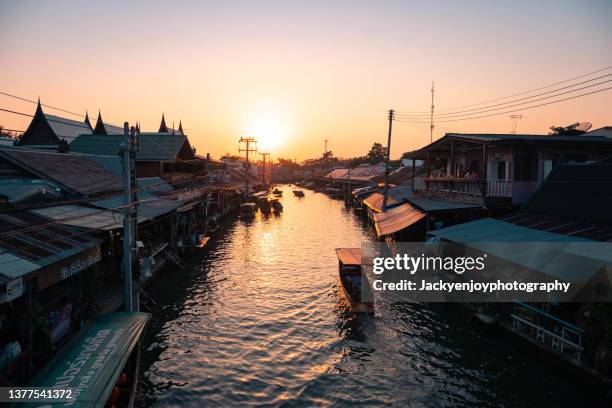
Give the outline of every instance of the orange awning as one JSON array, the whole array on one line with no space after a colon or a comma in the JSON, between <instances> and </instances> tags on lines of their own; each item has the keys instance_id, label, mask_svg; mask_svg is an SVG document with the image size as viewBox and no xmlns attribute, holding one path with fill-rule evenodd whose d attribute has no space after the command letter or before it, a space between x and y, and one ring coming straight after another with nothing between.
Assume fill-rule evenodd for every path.
<instances>
[{"instance_id":1,"label":"orange awning","mask_svg":"<svg viewBox=\"0 0 612 408\"><path fill-rule=\"evenodd\" d=\"M427 215L414 207L407 203L403 204L381 213L374 214L374 218L376 230L378 237L389 235L409 227L422 219Z\"/></svg>"}]
</instances>

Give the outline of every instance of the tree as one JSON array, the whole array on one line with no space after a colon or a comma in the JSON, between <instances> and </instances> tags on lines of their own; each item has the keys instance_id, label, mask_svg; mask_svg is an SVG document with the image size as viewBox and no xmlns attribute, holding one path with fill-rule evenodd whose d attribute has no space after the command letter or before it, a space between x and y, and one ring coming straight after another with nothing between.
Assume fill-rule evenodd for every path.
<instances>
[{"instance_id":1,"label":"tree","mask_svg":"<svg viewBox=\"0 0 612 408\"><path fill-rule=\"evenodd\" d=\"M372 145L372 146L366 157L367 161L371 164L375 164L386 160L387 152L387 148L382 146L383 145L377 142Z\"/></svg>"},{"instance_id":2,"label":"tree","mask_svg":"<svg viewBox=\"0 0 612 408\"><path fill-rule=\"evenodd\" d=\"M564 127L560 127L552 126L550 128L551 132L549 132L549 135L562 136L568 136L579 135L585 133L585 131L579 130L576 128L581 124L578 122L575 123Z\"/></svg>"}]
</instances>

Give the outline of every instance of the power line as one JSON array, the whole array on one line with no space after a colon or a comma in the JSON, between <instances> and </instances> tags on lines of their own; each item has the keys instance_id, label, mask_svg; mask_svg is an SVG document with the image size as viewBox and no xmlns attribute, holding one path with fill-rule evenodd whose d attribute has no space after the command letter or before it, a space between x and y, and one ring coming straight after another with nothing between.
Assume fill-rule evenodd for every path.
<instances>
[{"instance_id":1,"label":"power line","mask_svg":"<svg viewBox=\"0 0 612 408\"><path fill-rule=\"evenodd\" d=\"M484 110L479 112L475 112L470 114L464 114L450 115L441 119L448 119L458 117L462 117L469 116L478 115L483 113L496 111L513 107L520 106L556 97L567 94L573 93L577 91L587 89L607 83L612 81L612 79L576 89L575 90L567 91L541 98L536 99L529 101L497 108ZM402 119L410 120L406 118L402 118ZM426 123L421 121L420 123ZM445 121L441 120L443 122Z\"/></svg>"},{"instance_id":2,"label":"power line","mask_svg":"<svg viewBox=\"0 0 612 408\"><path fill-rule=\"evenodd\" d=\"M81 117L85 117L85 115L80 114L67 110L49 105L43 104L41 102L41 106L71 114L77 116ZM38 104L39 102L29 99L15 95L0 91L0 94L3 95L20 100L28 102L35 104Z\"/></svg>"},{"instance_id":3,"label":"power line","mask_svg":"<svg viewBox=\"0 0 612 408\"><path fill-rule=\"evenodd\" d=\"M564 80L553 83L540 87L506 96L493 99L477 103L441 109L438 109L438 111L449 111L477 106L499 101L527 94L548 88L573 81L579 79L598 73L603 72L612 68L612 66L608 66L585 74L580 75ZM411 112L405 112L405 114L426 114L430 111L413 111Z\"/></svg>"},{"instance_id":4,"label":"power line","mask_svg":"<svg viewBox=\"0 0 612 408\"><path fill-rule=\"evenodd\" d=\"M527 97L485 107L450 113L436 115L436 118L446 118L462 116L466 116L474 114L478 114L495 110L497 109L486 110L489 108L500 106L502 107L497 110L519 105L507 105L512 103L527 100L527 102L522 103L525 104L570 93L596 86L612 81L612 79L600 82L554 95L551 95L545 98L530 100L538 96L549 94L597 80L603 78L612 76L612 74L608 74L593 79L568 86L545 92ZM422 119L427 117L425 116L417 117L419 116L399 115L402 119ZM461 114L464 112L473 112L471 113Z\"/></svg>"},{"instance_id":5,"label":"power line","mask_svg":"<svg viewBox=\"0 0 612 408\"><path fill-rule=\"evenodd\" d=\"M561 102L574 99L585 96L597 93L606 91L612 89L612 87L605 88L589 92L561 99L540 104L517 109L510 110L503 112L485 115L465 118L455 119L440 120L437 122L451 122L468 120L477 119L495 116L502 115L514 112L531 109ZM425 123L406 120L396 120L400 122L419 123Z\"/></svg>"}]
</instances>

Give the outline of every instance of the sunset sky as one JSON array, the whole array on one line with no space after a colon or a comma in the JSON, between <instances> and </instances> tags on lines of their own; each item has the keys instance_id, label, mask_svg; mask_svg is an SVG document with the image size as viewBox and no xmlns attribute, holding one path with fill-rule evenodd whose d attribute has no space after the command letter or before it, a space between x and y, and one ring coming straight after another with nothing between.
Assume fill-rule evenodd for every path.
<instances>
[{"instance_id":1,"label":"sunset sky","mask_svg":"<svg viewBox=\"0 0 612 408\"><path fill-rule=\"evenodd\" d=\"M345 157L365 154L373 141L386 142L386 110L392 108L405 112L429 110L431 80L436 84L436 108L442 109L471 104L528 90L612 65L612 1L593 1L425 2L393 1L244 1L240 2L222 1L114 1L0 1L0 52L0 91L34 99L40 96L43 103L95 116L100 108L106 122L141 121L143 130L156 130L163 111L169 124L181 122L199 154L237 153L239 137L253 135L264 140L261 149L271 151L273 156L302 159L321 155L325 138L336 156ZM551 125L562 125L588 120L596 127L612 124L612 90L598 94L523 112L526 117L519 122L518 133L545 133ZM509 114L490 118L439 124L433 137L439 137L445 132L507 132L512 129ZM430 140L426 124L395 123L392 156L425 145ZM0 112L0 123L9 129L25 129L30 119ZM35 106L0 95L0 107L33 114Z\"/></svg>"}]
</instances>

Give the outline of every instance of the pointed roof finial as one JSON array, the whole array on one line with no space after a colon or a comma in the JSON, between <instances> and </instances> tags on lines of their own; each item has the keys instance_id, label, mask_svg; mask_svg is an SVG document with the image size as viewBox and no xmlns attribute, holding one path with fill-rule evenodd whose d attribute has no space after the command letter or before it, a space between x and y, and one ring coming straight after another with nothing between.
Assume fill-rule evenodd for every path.
<instances>
[{"instance_id":1,"label":"pointed roof finial","mask_svg":"<svg viewBox=\"0 0 612 408\"><path fill-rule=\"evenodd\" d=\"M179 124L178 131L180 134L184 134L183 131L182 125L182 121L180 119Z\"/></svg>"},{"instance_id":2,"label":"pointed roof finial","mask_svg":"<svg viewBox=\"0 0 612 408\"><path fill-rule=\"evenodd\" d=\"M88 110L86 108L86 113L85 117L84 122L90 129L91 130L93 130L93 128L92 128L88 114Z\"/></svg>"},{"instance_id":3,"label":"pointed roof finial","mask_svg":"<svg viewBox=\"0 0 612 408\"><path fill-rule=\"evenodd\" d=\"M35 115L43 115L42 106L41 102L40 101L40 97L38 97L37 107L36 110Z\"/></svg>"},{"instance_id":4,"label":"pointed roof finial","mask_svg":"<svg viewBox=\"0 0 612 408\"><path fill-rule=\"evenodd\" d=\"M164 113L162 113L162 117L161 122L158 133L168 133L168 129L165 122L165 117Z\"/></svg>"},{"instance_id":5,"label":"pointed roof finial","mask_svg":"<svg viewBox=\"0 0 612 408\"><path fill-rule=\"evenodd\" d=\"M93 131L94 134L107 134L101 115L101 111L99 109L98 119L97 117L96 125Z\"/></svg>"}]
</instances>

